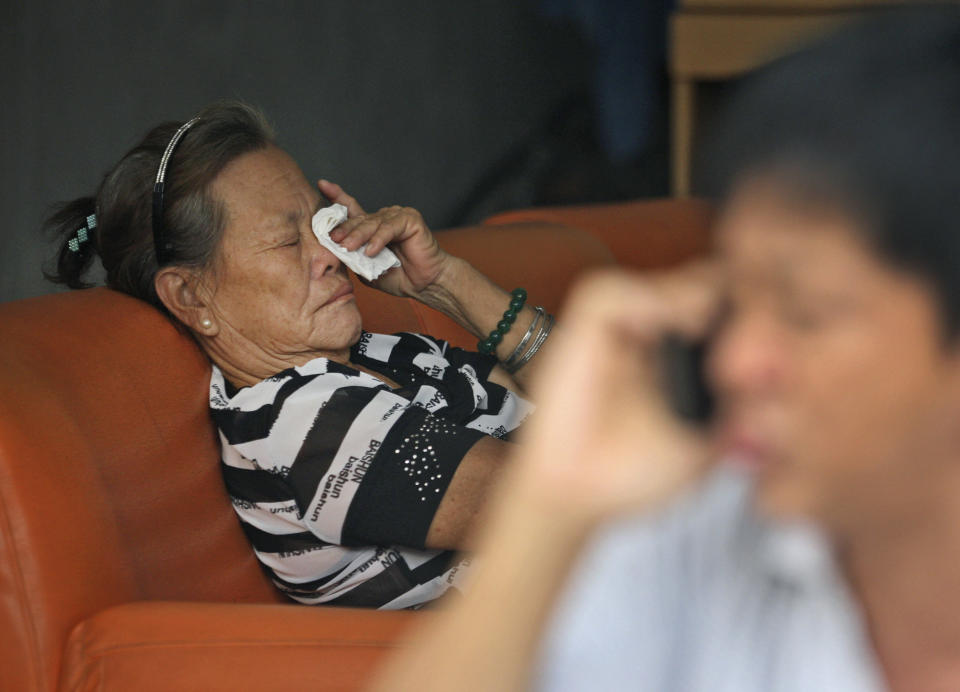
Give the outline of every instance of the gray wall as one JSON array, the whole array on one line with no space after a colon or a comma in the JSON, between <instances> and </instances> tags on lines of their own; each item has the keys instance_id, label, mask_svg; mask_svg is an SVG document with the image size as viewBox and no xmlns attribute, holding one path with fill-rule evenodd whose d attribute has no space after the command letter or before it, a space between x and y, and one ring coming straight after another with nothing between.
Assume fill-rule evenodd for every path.
<instances>
[{"instance_id":1,"label":"gray wall","mask_svg":"<svg viewBox=\"0 0 960 692\"><path fill-rule=\"evenodd\" d=\"M268 2L105 0L90 2L0 0L0 63L3 67L0 166L0 302L54 291L39 271L54 249L40 234L40 224L49 203L91 193L105 170L152 125L168 119L186 119L203 104L219 97L239 97L263 108L279 130L281 143L297 158L310 180L323 176L339 182L370 209L397 203L418 207L433 226L440 226L488 167L544 120L563 96L583 88L590 58L573 29L538 17L534 0L306 1ZM525 203L523 197L504 200L503 206Z\"/></svg>"}]
</instances>

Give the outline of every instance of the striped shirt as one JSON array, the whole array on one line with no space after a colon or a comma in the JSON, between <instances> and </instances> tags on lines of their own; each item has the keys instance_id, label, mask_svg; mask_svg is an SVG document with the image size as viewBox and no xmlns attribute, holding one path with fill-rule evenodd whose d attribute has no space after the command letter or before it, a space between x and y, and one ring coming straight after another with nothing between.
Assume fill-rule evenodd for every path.
<instances>
[{"instance_id":1,"label":"striped shirt","mask_svg":"<svg viewBox=\"0 0 960 692\"><path fill-rule=\"evenodd\" d=\"M507 439L532 410L531 404L488 379L496 359L449 346L446 342L415 334L380 335L365 332L351 350L351 362L384 375L400 385L394 390L375 376L321 357L281 372L250 387L235 389L214 366L210 387L210 410L221 440L223 476L235 510L258 559L278 588L300 603L387 608L413 608L438 597L462 580L468 562L450 551L427 550L424 545L429 527L457 466L475 442L486 435Z\"/></svg>"},{"instance_id":2,"label":"striped shirt","mask_svg":"<svg viewBox=\"0 0 960 692\"><path fill-rule=\"evenodd\" d=\"M614 690L651 690L675 692L805 692L814 691L870 692L884 689L880 670L873 656L862 617L837 568L827 541L817 530L807 525L775 523L758 518L751 510L749 478L740 471L722 467L703 486L657 517L627 520L601 533L586 552L554 616L540 659L537 689L555 691Z\"/></svg>"}]
</instances>

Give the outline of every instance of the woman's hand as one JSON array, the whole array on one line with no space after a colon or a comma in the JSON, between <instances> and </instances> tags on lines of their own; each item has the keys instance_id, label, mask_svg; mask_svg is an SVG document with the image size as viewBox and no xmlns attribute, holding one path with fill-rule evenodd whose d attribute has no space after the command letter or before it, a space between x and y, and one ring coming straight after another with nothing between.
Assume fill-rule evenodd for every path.
<instances>
[{"instance_id":1,"label":"woman's hand","mask_svg":"<svg viewBox=\"0 0 960 692\"><path fill-rule=\"evenodd\" d=\"M676 273L644 277L618 272L602 273L583 282L575 289L564 313L564 325L538 374L533 389L539 406L522 439L515 502L533 503L553 512L575 532L588 529L595 523L624 511L651 508L665 502L699 475L709 455L702 435L676 418L662 396L656 360L662 336L675 331L692 338L703 336L718 303L719 288L716 269L702 263Z\"/></svg>"},{"instance_id":2,"label":"woman's hand","mask_svg":"<svg viewBox=\"0 0 960 692\"><path fill-rule=\"evenodd\" d=\"M374 214L367 214L354 198L345 193L339 185L322 180L317 184L320 190L331 202L342 204L348 208L348 220L332 231L330 237L336 242L349 250L355 250L367 243L366 256L373 256L389 245L401 262L401 267L387 271L371 284L392 295L403 296L415 296L438 280L448 261L449 255L442 250L420 214L415 209L396 206L384 208Z\"/></svg>"}]
</instances>

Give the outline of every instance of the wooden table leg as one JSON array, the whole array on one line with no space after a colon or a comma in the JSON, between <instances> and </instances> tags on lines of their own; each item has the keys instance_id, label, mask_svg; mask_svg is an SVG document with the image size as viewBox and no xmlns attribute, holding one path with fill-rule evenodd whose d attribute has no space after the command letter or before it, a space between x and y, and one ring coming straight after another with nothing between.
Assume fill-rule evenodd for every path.
<instances>
[{"instance_id":1,"label":"wooden table leg","mask_svg":"<svg viewBox=\"0 0 960 692\"><path fill-rule=\"evenodd\" d=\"M694 103L695 97L693 80L674 77L672 84L672 151L671 155L672 169L672 192L675 197L688 197L691 192L691 168L692 142L694 134Z\"/></svg>"}]
</instances>

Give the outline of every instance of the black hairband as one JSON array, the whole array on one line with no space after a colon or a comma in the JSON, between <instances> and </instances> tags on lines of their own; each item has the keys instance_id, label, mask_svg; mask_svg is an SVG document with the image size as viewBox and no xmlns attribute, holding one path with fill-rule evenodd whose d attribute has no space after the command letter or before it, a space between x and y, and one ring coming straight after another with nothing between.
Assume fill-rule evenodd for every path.
<instances>
[{"instance_id":1,"label":"black hairband","mask_svg":"<svg viewBox=\"0 0 960 692\"><path fill-rule=\"evenodd\" d=\"M162 266L169 257L172 246L164 237L163 214L163 202L166 170L174 149L187 130L199 121L199 118L193 118L182 125L175 133L168 144L161 160L156 179L153 194L152 223L155 251L158 266Z\"/></svg>"}]
</instances>

